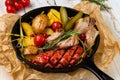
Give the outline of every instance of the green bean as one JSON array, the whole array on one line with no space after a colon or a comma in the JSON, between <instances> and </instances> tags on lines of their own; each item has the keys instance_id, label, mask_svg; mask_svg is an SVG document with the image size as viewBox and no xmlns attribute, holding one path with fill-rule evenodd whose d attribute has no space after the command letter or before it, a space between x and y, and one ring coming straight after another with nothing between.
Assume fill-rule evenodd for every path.
<instances>
[{"instance_id":1,"label":"green bean","mask_svg":"<svg viewBox=\"0 0 120 80\"><path fill-rule=\"evenodd\" d=\"M66 24L65 29L67 31L73 28L74 25L77 20L83 16L83 13L80 12L78 13Z\"/></svg>"},{"instance_id":2,"label":"green bean","mask_svg":"<svg viewBox=\"0 0 120 80\"><path fill-rule=\"evenodd\" d=\"M68 15L66 9L63 7L61 7L60 10L60 15L63 27L64 28L68 21Z\"/></svg>"}]
</instances>

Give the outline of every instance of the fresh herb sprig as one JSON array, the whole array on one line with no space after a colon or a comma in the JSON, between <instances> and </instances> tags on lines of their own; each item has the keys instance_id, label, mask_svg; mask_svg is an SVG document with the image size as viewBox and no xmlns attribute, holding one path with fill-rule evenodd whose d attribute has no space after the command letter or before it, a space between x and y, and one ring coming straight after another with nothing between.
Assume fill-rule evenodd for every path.
<instances>
[{"instance_id":1,"label":"fresh herb sprig","mask_svg":"<svg viewBox=\"0 0 120 80\"><path fill-rule=\"evenodd\" d=\"M107 11L112 8L108 7L110 6L105 5L105 1L108 1L106 0L80 0L83 1L89 1L97 4L100 5L100 9L103 10L107 10Z\"/></svg>"},{"instance_id":2,"label":"fresh herb sprig","mask_svg":"<svg viewBox=\"0 0 120 80\"><path fill-rule=\"evenodd\" d=\"M63 40L73 35L80 34L79 32L75 32L72 30L70 30L67 32L62 36L57 39L51 43L47 44L44 45L46 46L43 46L42 50L49 50L53 48L56 44L62 40ZM40 49L41 49L41 48L40 47Z\"/></svg>"},{"instance_id":3,"label":"fresh herb sprig","mask_svg":"<svg viewBox=\"0 0 120 80\"><path fill-rule=\"evenodd\" d=\"M23 53L24 45L23 47L23 42L24 36L21 23L21 16L19 21L20 25L20 33L21 43L20 41L21 48L21 52ZM24 57L23 54L21 54L22 56L23 57Z\"/></svg>"}]
</instances>

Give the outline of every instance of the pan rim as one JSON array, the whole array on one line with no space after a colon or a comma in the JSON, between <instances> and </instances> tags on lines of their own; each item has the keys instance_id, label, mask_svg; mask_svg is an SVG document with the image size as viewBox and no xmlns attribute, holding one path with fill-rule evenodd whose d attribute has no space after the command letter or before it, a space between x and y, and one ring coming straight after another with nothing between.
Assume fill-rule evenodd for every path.
<instances>
[{"instance_id":1,"label":"pan rim","mask_svg":"<svg viewBox=\"0 0 120 80\"><path fill-rule=\"evenodd\" d=\"M18 59L24 62L32 68L39 71L45 72L49 73L47 72L52 72L56 73L57 71L57 73L66 72L70 72L75 70L81 67L79 66L82 66L82 63L75 65L71 67L67 67L67 71L66 68L58 68L60 69L54 68L48 68L42 67L38 65L36 65L32 63L26 59L21 56L20 54L21 54L19 50L18 52L18 50L15 46L16 42L12 42L12 45L16 53ZM22 18L27 17L25 16L29 16L27 15L35 12L35 11L45 8L59 8L62 6L47 6L43 7L37 8L26 13L22 16ZM98 39L99 41L97 41L97 46L95 50L94 49L94 53L95 53L99 45L100 40L100 35L98 35ZM13 34L15 30L15 26L19 24L19 19L18 19L13 28L11 33ZM69 10L70 9L72 11L77 13L78 11L74 9L66 7L64 8L67 8ZM15 39L13 38L15 37L11 36L11 40Z\"/></svg>"}]
</instances>

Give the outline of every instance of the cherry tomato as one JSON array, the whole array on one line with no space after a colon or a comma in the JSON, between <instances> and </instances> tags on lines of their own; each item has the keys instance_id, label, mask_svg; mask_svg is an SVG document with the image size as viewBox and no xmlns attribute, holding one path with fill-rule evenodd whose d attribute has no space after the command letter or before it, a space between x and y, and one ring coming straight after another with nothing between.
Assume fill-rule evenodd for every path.
<instances>
[{"instance_id":1,"label":"cherry tomato","mask_svg":"<svg viewBox=\"0 0 120 80\"><path fill-rule=\"evenodd\" d=\"M50 57L45 55L44 54L43 59L48 60L49 60Z\"/></svg>"},{"instance_id":2,"label":"cherry tomato","mask_svg":"<svg viewBox=\"0 0 120 80\"><path fill-rule=\"evenodd\" d=\"M45 34L42 35L46 38L50 35Z\"/></svg>"},{"instance_id":3,"label":"cherry tomato","mask_svg":"<svg viewBox=\"0 0 120 80\"><path fill-rule=\"evenodd\" d=\"M45 40L46 38L41 34L39 34L35 36L34 39L34 44L37 46L43 46L45 44Z\"/></svg>"},{"instance_id":4,"label":"cherry tomato","mask_svg":"<svg viewBox=\"0 0 120 80\"><path fill-rule=\"evenodd\" d=\"M11 0L12 2L16 2L18 0Z\"/></svg>"},{"instance_id":5,"label":"cherry tomato","mask_svg":"<svg viewBox=\"0 0 120 80\"><path fill-rule=\"evenodd\" d=\"M22 9L23 7L24 6L20 3L16 2L14 2L15 9L18 10Z\"/></svg>"},{"instance_id":6,"label":"cherry tomato","mask_svg":"<svg viewBox=\"0 0 120 80\"><path fill-rule=\"evenodd\" d=\"M21 0L21 3L24 7L29 6L30 2L30 0Z\"/></svg>"},{"instance_id":7,"label":"cherry tomato","mask_svg":"<svg viewBox=\"0 0 120 80\"><path fill-rule=\"evenodd\" d=\"M9 1L11 0L6 0L5 2L5 6L11 5L13 4Z\"/></svg>"},{"instance_id":8,"label":"cherry tomato","mask_svg":"<svg viewBox=\"0 0 120 80\"><path fill-rule=\"evenodd\" d=\"M55 31L63 26L62 25L60 22L55 22L52 24L52 28L54 32Z\"/></svg>"},{"instance_id":9,"label":"cherry tomato","mask_svg":"<svg viewBox=\"0 0 120 80\"><path fill-rule=\"evenodd\" d=\"M86 37L85 33L81 33L80 35L80 39L84 42L86 38Z\"/></svg>"},{"instance_id":10,"label":"cherry tomato","mask_svg":"<svg viewBox=\"0 0 120 80\"><path fill-rule=\"evenodd\" d=\"M15 8L10 5L9 5L6 7L6 11L9 13L15 13L16 12Z\"/></svg>"}]
</instances>

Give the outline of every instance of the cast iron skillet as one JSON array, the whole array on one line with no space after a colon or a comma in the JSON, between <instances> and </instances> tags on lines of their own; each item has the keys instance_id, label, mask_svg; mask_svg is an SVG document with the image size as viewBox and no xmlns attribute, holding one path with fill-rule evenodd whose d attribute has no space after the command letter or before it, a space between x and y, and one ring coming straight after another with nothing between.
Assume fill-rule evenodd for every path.
<instances>
[{"instance_id":1,"label":"cast iron skillet","mask_svg":"<svg viewBox=\"0 0 120 80\"><path fill-rule=\"evenodd\" d=\"M19 50L16 46L17 45L17 41L12 42L13 48L15 49L16 53L16 54L18 58L19 59L29 65L30 67L35 69L36 70L44 72L52 72L56 73L67 72L73 71L79 68L84 68L89 70L93 73L101 80L113 80L113 79L103 72L97 68L95 64L94 63L94 55L99 45L100 39L100 35L98 35L96 39L95 44L92 48L93 49L92 54L93 55L88 58L86 58L79 64L75 65L72 67L67 68L53 69L41 67L30 62L26 59L21 56L21 52ZM53 8L59 11L60 7L61 6L50 6L46 7L43 7L35 9L27 13L22 16L22 20L20 21L25 22L31 22L34 17L39 14L43 11L46 13L48 13L48 11L52 8ZM12 30L12 34L19 34L20 32L19 22L20 18L15 24ZM72 17L73 16L79 12L73 9L69 8L66 7L68 14L68 16ZM11 36L11 40L14 40L18 38L19 37Z\"/></svg>"}]
</instances>

